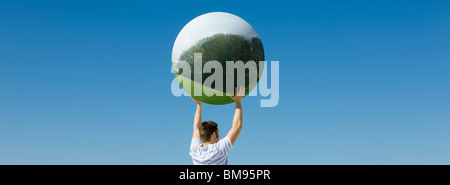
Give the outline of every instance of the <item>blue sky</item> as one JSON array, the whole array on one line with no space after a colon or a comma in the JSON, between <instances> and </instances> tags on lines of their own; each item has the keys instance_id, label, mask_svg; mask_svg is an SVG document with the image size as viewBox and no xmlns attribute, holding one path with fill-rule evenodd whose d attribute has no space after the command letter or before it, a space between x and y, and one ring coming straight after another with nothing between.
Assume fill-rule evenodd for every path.
<instances>
[{"instance_id":1,"label":"blue sky","mask_svg":"<svg viewBox=\"0 0 450 185\"><path fill-rule=\"evenodd\" d=\"M175 97L171 94L170 85L174 77L170 72L172 47L178 33L187 22L202 14L217 11L228 12L243 18L255 28L263 42L267 61L280 60L280 101L278 107L261 109L259 102L262 97L245 97L244 102L244 128L229 156L229 164L450 164L450 1L339 1L289 2L274 1L270 3L231 1L221 2L185 3L169 1L30 1L3 1L0 5L0 164L192 164L188 151L191 136L195 104L187 97ZM203 119L217 121L223 137L231 126L235 106L231 104L222 106L204 105Z\"/></svg>"}]
</instances>

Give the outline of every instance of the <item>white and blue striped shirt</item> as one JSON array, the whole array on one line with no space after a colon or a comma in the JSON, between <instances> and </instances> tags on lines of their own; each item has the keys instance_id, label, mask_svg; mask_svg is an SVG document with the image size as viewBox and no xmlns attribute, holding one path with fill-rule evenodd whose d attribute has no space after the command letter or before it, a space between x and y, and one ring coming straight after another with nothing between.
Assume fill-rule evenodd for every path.
<instances>
[{"instance_id":1,"label":"white and blue striped shirt","mask_svg":"<svg viewBox=\"0 0 450 185\"><path fill-rule=\"evenodd\" d=\"M193 160L193 164L196 165L227 165L228 155L228 153L232 147L232 143L228 137L225 137L218 142L214 144L210 144L206 146L202 147L201 147L203 143L201 139L200 138L196 138L192 139L190 149L190 154Z\"/></svg>"}]
</instances>

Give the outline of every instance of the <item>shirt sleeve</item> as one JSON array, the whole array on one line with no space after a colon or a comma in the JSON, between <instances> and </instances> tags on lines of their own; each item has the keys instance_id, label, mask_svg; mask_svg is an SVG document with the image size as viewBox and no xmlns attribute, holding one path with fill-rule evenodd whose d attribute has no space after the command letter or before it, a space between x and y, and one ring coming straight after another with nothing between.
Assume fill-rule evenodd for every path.
<instances>
[{"instance_id":1,"label":"shirt sleeve","mask_svg":"<svg viewBox=\"0 0 450 185\"><path fill-rule=\"evenodd\" d=\"M195 138L191 140L190 150L192 150L197 146L201 145L202 143L201 139L199 138Z\"/></svg>"},{"instance_id":2,"label":"shirt sleeve","mask_svg":"<svg viewBox=\"0 0 450 185\"><path fill-rule=\"evenodd\" d=\"M220 151L226 154L228 154L228 153L231 149L232 148L232 144L229 138L227 137L226 137L222 139L218 142L219 149Z\"/></svg>"}]
</instances>

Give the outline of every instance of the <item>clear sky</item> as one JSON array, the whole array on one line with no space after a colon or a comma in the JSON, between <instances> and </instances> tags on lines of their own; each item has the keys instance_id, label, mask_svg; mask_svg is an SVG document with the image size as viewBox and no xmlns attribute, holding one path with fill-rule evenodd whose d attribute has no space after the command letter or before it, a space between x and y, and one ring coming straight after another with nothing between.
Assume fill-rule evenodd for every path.
<instances>
[{"instance_id":1,"label":"clear sky","mask_svg":"<svg viewBox=\"0 0 450 185\"><path fill-rule=\"evenodd\" d=\"M243 99L244 125L241 134L229 155L229 164L450 164L450 1L347 1L281 2L263 3L259 1L208 1L203 3L170 1L16 1L0 2L0 164L192 164L189 151L195 105L189 97L173 97L170 87L174 75L170 73L172 48L177 35L184 25L201 14L218 11L235 14L250 23L260 36L265 49L266 60L280 60L280 103L275 108L259 108L261 97L247 97ZM203 119L219 122L220 136L224 136L230 127L234 111L234 104L220 106L204 105Z\"/></svg>"}]
</instances>

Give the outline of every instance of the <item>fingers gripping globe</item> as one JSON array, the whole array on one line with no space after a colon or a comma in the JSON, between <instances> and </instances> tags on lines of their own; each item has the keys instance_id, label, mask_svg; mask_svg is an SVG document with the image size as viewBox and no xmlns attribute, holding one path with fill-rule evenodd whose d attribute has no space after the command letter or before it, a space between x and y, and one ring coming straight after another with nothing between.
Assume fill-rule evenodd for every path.
<instances>
[{"instance_id":1,"label":"fingers gripping globe","mask_svg":"<svg viewBox=\"0 0 450 185\"><path fill-rule=\"evenodd\" d=\"M229 13L219 12L214 12L201 15L195 18L185 25L179 33L175 41L172 52L172 68L176 78L181 87L192 97L202 102L215 105L221 105L234 102L229 96L233 96L240 87L245 87L245 95L248 95L257 84L264 68L264 49L260 38L252 26L240 17Z\"/></svg>"}]
</instances>

